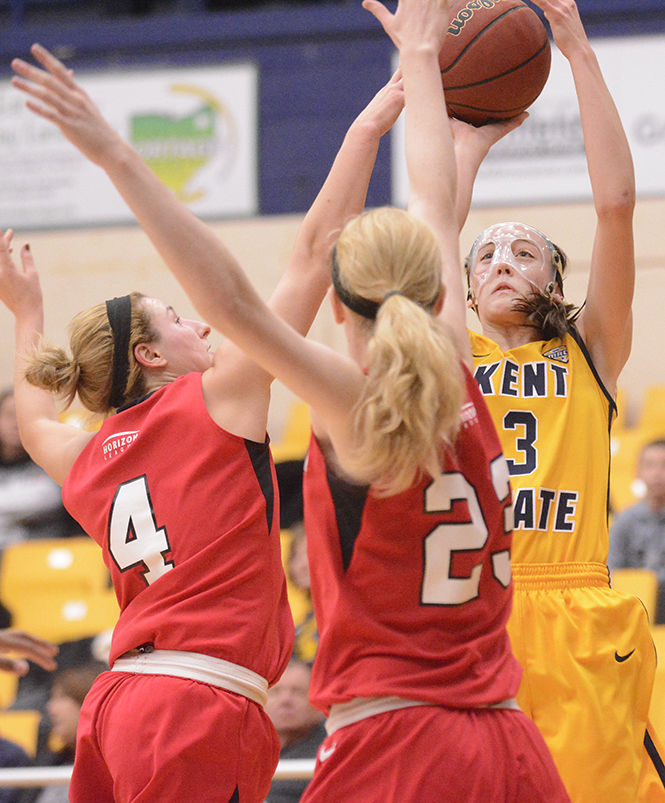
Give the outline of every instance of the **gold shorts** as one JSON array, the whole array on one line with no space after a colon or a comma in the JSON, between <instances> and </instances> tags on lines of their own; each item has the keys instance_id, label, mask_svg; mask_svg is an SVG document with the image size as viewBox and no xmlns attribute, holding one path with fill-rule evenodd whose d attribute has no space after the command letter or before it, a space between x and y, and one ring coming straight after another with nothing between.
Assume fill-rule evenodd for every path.
<instances>
[{"instance_id":1,"label":"gold shorts","mask_svg":"<svg viewBox=\"0 0 665 803\"><path fill-rule=\"evenodd\" d=\"M645 609L636 597L610 589L607 569L603 564L587 563L513 565L514 601L509 628L513 649L524 670L517 702L538 726L550 750L573 803L595 803L609 799L615 803L634 803L638 800L665 801L665 787L655 774L654 762L645 745L648 714L656 664L656 654ZM648 788L650 797L640 797L640 791Z\"/></svg>"}]
</instances>

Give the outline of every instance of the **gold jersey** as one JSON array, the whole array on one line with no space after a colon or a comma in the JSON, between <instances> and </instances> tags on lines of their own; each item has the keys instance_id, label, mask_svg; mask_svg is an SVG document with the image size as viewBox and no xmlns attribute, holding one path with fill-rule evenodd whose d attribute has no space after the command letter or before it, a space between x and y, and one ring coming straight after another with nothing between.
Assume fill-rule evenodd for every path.
<instances>
[{"instance_id":1,"label":"gold jersey","mask_svg":"<svg viewBox=\"0 0 665 803\"><path fill-rule=\"evenodd\" d=\"M611 423L617 407L597 375L587 350L576 332L547 341L535 341L503 352L495 342L475 332L470 332L476 378L497 428L509 469L513 489L514 517L513 562L533 564L606 562L608 546L608 512Z\"/></svg>"}]
</instances>

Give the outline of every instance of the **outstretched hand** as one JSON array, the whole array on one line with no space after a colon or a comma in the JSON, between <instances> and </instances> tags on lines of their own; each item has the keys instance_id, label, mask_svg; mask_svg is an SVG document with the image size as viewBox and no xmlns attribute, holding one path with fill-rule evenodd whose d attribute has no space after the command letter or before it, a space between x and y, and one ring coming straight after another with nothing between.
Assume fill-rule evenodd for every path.
<instances>
[{"instance_id":1,"label":"outstretched hand","mask_svg":"<svg viewBox=\"0 0 665 803\"><path fill-rule=\"evenodd\" d=\"M57 665L54 659L58 652L58 647L49 642L22 631L11 629L0 630L0 670L11 672L23 677L29 670L28 659L36 663L46 670L51 671L55 670ZM15 654L9 656L5 653Z\"/></svg>"},{"instance_id":2,"label":"outstretched hand","mask_svg":"<svg viewBox=\"0 0 665 803\"><path fill-rule=\"evenodd\" d=\"M467 151L471 148L484 158L494 144L521 125L529 116L528 112L524 112L515 117L479 126L475 126L455 118L451 118L451 127L455 144L456 150L461 147Z\"/></svg>"},{"instance_id":3,"label":"outstretched hand","mask_svg":"<svg viewBox=\"0 0 665 803\"><path fill-rule=\"evenodd\" d=\"M449 0L399 0L395 13L391 13L380 0L363 0L363 7L375 16L398 49L408 46L422 47L432 45L438 53L442 47L449 21Z\"/></svg>"},{"instance_id":4,"label":"outstretched hand","mask_svg":"<svg viewBox=\"0 0 665 803\"><path fill-rule=\"evenodd\" d=\"M12 68L17 75L12 78L12 85L30 97L25 104L33 113L51 122L59 128L67 139L94 163L103 166L105 158L115 145L122 144L122 139L106 121L88 95L73 78L73 73L45 48L35 43L31 48L31 54L45 69L37 67L17 58L12 61Z\"/></svg>"},{"instance_id":5,"label":"outstretched hand","mask_svg":"<svg viewBox=\"0 0 665 803\"><path fill-rule=\"evenodd\" d=\"M387 83L376 93L372 99L357 117L355 122L375 126L379 137L385 135L393 126L404 107L404 89L401 68L398 68Z\"/></svg>"},{"instance_id":6,"label":"outstretched hand","mask_svg":"<svg viewBox=\"0 0 665 803\"><path fill-rule=\"evenodd\" d=\"M25 244L21 249L21 265L18 267L12 255L11 245L14 232L10 229L4 232L0 231L0 300L17 318L26 313L30 313L41 308L42 302L42 296L39 278L29 246Z\"/></svg>"},{"instance_id":7,"label":"outstretched hand","mask_svg":"<svg viewBox=\"0 0 665 803\"><path fill-rule=\"evenodd\" d=\"M554 43L565 57L569 58L576 45L586 45L588 41L575 0L533 0L534 4L542 10L551 28Z\"/></svg>"},{"instance_id":8,"label":"outstretched hand","mask_svg":"<svg viewBox=\"0 0 665 803\"><path fill-rule=\"evenodd\" d=\"M528 116L528 112L523 112L520 116L494 123L489 123L478 127L451 117L451 129L453 134L456 166L458 180L457 185L456 214L459 231L465 225L471 203L474 183L480 166L493 145L509 133L521 125Z\"/></svg>"}]
</instances>

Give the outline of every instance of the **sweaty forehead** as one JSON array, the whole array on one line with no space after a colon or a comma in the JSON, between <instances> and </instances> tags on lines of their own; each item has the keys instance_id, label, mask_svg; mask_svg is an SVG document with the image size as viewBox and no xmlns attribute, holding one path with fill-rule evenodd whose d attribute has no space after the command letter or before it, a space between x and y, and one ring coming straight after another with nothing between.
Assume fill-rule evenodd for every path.
<instances>
[{"instance_id":1,"label":"sweaty forehead","mask_svg":"<svg viewBox=\"0 0 665 803\"><path fill-rule=\"evenodd\" d=\"M481 233L476 242L476 248L477 248L487 243L499 241L504 242L514 240L528 240L533 242L542 248L546 248L546 242L539 232L526 224L515 222L505 222L491 226Z\"/></svg>"},{"instance_id":2,"label":"sweaty forehead","mask_svg":"<svg viewBox=\"0 0 665 803\"><path fill-rule=\"evenodd\" d=\"M174 313L173 308L160 299L150 296L144 296L142 300L144 307L150 315L168 316Z\"/></svg>"}]
</instances>

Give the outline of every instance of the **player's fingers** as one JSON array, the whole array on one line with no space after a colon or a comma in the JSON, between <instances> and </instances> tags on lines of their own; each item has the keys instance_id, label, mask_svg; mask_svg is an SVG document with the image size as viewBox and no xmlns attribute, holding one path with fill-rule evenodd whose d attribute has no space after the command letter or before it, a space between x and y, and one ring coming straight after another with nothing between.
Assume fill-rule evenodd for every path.
<instances>
[{"instance_id":1,"label":"player's fingers","mask_svg":"<svg viewBox=\"0 0 665 803\"><path fill-rule=\"evenodd\" d=\"M53 92L51 88L44 88L33 83L25 81L21 78L14 76L11 81L13 86L27 95L39 101L40 105L27 103L30 109L40 114L48 119L57 120L73 119L77 114L77 109L68 99L62 96L57 92ZM42 113L49 109L55 114L50 115Z\"/></svg>"},{"instance_id":2,"label":"player's fingers","mask_svg":"<svg viewBox=\"0 0 665 803\"><path fill-rule=\"evenodd\" d=\"M55 106L68 102L74 102L83 92L65 70L66 80L20 59L12 59L11 67L16 74L12 80L12 85L27 94L33 95L41 101Z\"/></svg>"},{"instance_id":3,"label":"player's fingers","mask_svg":"<svg viewBox=\"0 0 665 803\"><path fill-rule=\"evenodd\" d=\"M389 84L393 84L398 83L402 80L402 69L400 64L397 68L392 75Z\"/></svg>"},{"instance_id":4,"label":"player's fingers","mask_svg":"<svg viewBox=\"0 0 665 803\"><path fill-rule=\"evenodd\" d=\"M385 29L391 18L393 16L383 4L377 0L363 0L362 5L363 8L371 13L381 24Z\"/></svg>"},{"instance_id":5,"label":"player's fingers","mask_svg":"<svg viewBox=\"0 0 665 803\"><path fill-rule=\"evenodd\" d=\"M49 81L54 84L54 78L44 70L19 58L14 58L11 63L11 68L16 74L21 76L25 79L35 84L46 85Z\"/></svg>"},{"instance_id":6,"label":"player's fingers","mask_svg":"<svg viewBox=\"0 0 665 803\"><path fill-rule=\"evenodd\" d=\"M0 632L0 648L3 652L14 653L31 660L48 670L56 669L55 657L59 650L57 646L43 639L22 631L8 629ZM2 656L5 660L8 656Z\"/></svg>"},{"instance_id":7,"label":"player's fingers","mask_svg":"<svg viewBox=\"0 0 665 803\"><path fill-rule=\"evenodd\" d=\"M12 229L7 229L5 232L0 234L0 253L3 257L6 255L11 255L12 251L11 244L13 237L14 233Z\"/></svg>"},{"instance_id":8,"label":"player's fingers","mask_svg":"<svg viewBox=\"0 0 665 803\"><path fill-rule=\"evenodd\" d=\"M44 71L18 59L14 59L11 66L17 74L12 79L12 84L26 94L30 94L42 101L55 105L70 104L75 101L78 96L82 94L82 90L78 86L70 87L64 86L55 78Z\"/></svg>"},{"instance_id":9,"label":"player's fingers","mask_svg":"<svg viewBox=\"0 0 665 803\"><path fill-rule=\"evenodd\" d=\"M34 272L35 270L34 260L31 252L29 244L26 243L21 250L21 259L24 270L27 273Z\"/></svg>"},{"instance_id":10,"label":"player's fingers","mask_svg":"<svg viewBox=\"0 0 665 803\"><path fill-rule=\"evenodd\" d=\"M45 655L40 652L35 651L26 657L47 671L54 671L57 667L57 663L51 656Z\"/></svg>"},{"instance_id":11,"label":"player's fingers","mask_svg":"<svg viewBox=\"0 0 665 803\"><path fill-rule=\"evenodd\" d=\"M34 43L30 49L33 56L45 69L64 83L69 86L75 86L72 76L73 71L69 69L49 51L38 43Z\"/></svg>"},{"instance_id":12,"label":"player's fingers","mask_svg":"<svg viewBox=\"0 0 665 803\"><path fill-rule=\"evenodd\" d=\"M528 111L525 111L513 118L512 119L513 128L516 128L524 122L530 116Z\"/></svg>"},{"instance_id":13,"label":"player's fingers","mask_svg":"<svg viewBox=\"0 0 665 803\"><path fill-rule=\"evenodd\" d=\"M29 666L26 660L21 658L15 659L9 658L5 656L0 656L0 671L10 672L21 677L25 676L29 670Z\"/></svg>"},{"instance_id":14,"label":"player's fingers","mask_svg":"<svg viewBox=\"0 0 665 803\"><path fill-rule=\"evenodd\" d=\"M504 135L518 128L529 116L528 112L524 111L518 115L496 124L501 130L503 135Z\"/></svg>"},{"instance_id":15,"label":"player's fingers","mask_svg":"<svg viewBox=\"0 0 665 803\"><path fill-rule=\"evenodd\" d=\"M4 652L31 649L39 650L48 655L55 655L60 651L58 647L47 640L22 630L9 628L0 631L0 649Z\"/></svg>"}]
</instances>

